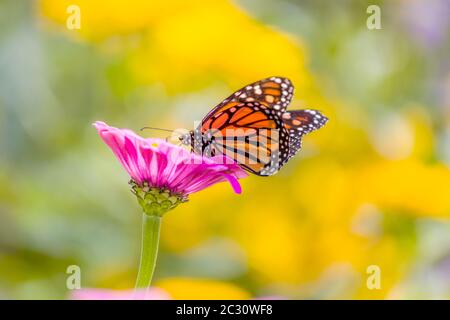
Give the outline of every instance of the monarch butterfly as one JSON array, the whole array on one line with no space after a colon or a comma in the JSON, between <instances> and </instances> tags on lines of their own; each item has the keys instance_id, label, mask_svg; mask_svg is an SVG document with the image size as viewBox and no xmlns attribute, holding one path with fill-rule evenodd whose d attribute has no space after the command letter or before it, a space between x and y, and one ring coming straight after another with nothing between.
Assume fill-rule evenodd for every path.
<instances>
[{"instance_id":1,"label":"monarch butterfly","mask_svg":"<svg viewBox=\"0 0 450 320\"><path fill-rule=\"evenodd\" d=\"M203 119L198 127L179 137L181 143L190 147L193 152L206 156L212 156L222 154L229 156L241 165L246 170L257 175L264 176L273 175L292 157L296 154L301 147L302 136L323 126L329 120L318 111L309 109L285 111L292 99L294 88L290 80L280 77L270 77L248 85L237 91L224 100L210 111Z\"/></svg>"}]
</instances>

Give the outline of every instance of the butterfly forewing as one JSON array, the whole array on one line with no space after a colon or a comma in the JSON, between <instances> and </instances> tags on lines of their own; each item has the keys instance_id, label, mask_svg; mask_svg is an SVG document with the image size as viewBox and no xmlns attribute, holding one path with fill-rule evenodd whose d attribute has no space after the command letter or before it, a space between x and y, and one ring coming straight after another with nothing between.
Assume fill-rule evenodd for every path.
<instances>
[{"instance_id":1,"label":"butterfly forewing","mask_svg":"<svg viewBox=\"0 0 450 320\"><path fill-rule=\"evenodd\" d=\"M282 77L270 77L250 84L238 90L227 98L214 108L205 116L204 121L208 120L212 116L240 102L257 102L267 106L283 113L291 101L293 96L294 88L290 80Z\"/></svg>"}]
</instances>

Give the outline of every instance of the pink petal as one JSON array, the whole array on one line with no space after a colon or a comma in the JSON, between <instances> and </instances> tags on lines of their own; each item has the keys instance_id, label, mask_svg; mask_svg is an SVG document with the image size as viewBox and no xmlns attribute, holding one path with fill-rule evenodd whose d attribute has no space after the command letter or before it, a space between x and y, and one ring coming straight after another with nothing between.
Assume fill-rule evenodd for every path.
<instances>
[{"instance_id":1,"label":"pink petal","mask_svg":"<svg viewBox=\"0 0 450 320\"><path fill-rule=\"evenodd\" d=\"M166 300L171 299L169 294L163 290L158 288L151 288L147 290L140 290L136 291L131 289L129 290L121 290L99 289L94 289L89 288L85 289L73 290L70 297L73 300Z\"/></svg>"},{"instance_id":2,"label":"pink petal","mask_svg":"<svg viewBox=\"0 0 450 320\"><path fill-rule=\"evenodd\" d=\"M233 189L236 194L240 194L242 193L242 189L241 186L238 181L237 178L232 175L228 174L226 174L225 177L229 182L231 185Z\"/></svg>"}]
</instances>

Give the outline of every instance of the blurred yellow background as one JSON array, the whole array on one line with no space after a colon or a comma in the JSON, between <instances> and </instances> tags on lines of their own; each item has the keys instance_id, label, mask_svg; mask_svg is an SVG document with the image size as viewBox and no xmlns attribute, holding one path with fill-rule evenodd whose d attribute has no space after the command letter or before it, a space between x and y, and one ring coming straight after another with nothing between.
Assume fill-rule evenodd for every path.
<instances>
[{"instance_id":1,"label":"blurred yellow background","mask_svg":"<svg viewBox=\"0 0 450 320\"><path fill-rule=\"evenodd\" d=\"M146 125L167 128L190 128L216 104L245 84L273 75L289 77L297 89L290 109L313 108L320 110L331 119L324 128L304 138L303 150L274 177L265 178L250 176L242 181L244 193L237 197L225 183L191 196L190 201L164 216L160 253L154 283L175 298L243 298L275 296L291 299L367 299L450 298L450 124L449 5L447 1L352 1L238 0L234 1L62 0L21 1L5 0L0 2L0 114L0 299L68 298L66 266L80 265L83 287L122 289L133 288L138 265L141 213L127 184L127 176L90 124L99 119L111 125L136 130ZM366 25L368 4L377 4L381 9L382 30L369 30ZM366 286L369 265L380 266L381 289L370 289ZM71 4L80 8L80 29L70 29ZM164 137L161 133L146 131L144 135Z\"/></svg>"}]
</instances>

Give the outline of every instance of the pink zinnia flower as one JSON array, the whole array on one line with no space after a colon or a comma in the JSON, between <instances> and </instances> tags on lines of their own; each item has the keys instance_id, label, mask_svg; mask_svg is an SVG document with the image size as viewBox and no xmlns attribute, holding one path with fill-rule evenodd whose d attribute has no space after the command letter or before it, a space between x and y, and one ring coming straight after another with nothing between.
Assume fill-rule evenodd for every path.
<instances>
[{"instance_id":1,"label":"pink zinnia flower","mask_svg":"<svg viewBox=\"0 0 450 320\"><path fill-rule=\"evenodd\" d=\"M246 172L237 164L222 156L204 157L194 154L183 148L169 143L163 140L154 138L142 138L130 130L111 127L105 123L98 121L93 124L103 140L111 149L131 177L133 189L138 196L142 189L147 193L155 194L159 191L163 191L175 197L178 202L185 201L189 194L199 191L219 182L228 181L236 193L241 193L241 188L238 179L248 176Z\"/></svg>"},{"instance_id":2,"label":"pink zinnia flower","mask_svg":"<svg viewBox=\"0 0 450 320\"><path fill-rule=\"evenodd\" d=\"M189 194L199 191L219 182L228 181L236 193L241 193L241 188L238 179L248 176L246 172L230 158L219 156L209 158L194 154L181 147L173 145L161 139L147 138L142 138L130 130L111 127L103 122L95 122L94 125L102 139L111 149L131 177L132 190L144 211L143 220L143 231L141 260L136 287L145 288L150 285L155 265L158 248L161 218L166 212L174 208L179 204L186 201Z\"/></svg>"},{"instance_id":3,"label":"pink zinnia flower","mask_svg":"<svg viewBox=\"0 0 450 320\"><path fill-rule=\"evenodd\" d=\"M167 300L171 299L170 295L165 291L161 289L152 287L147 290L122 290L100 289L89 288L83 289L73 290L70 295L70 299L75 300Z\"/></svg>"}]
</instances>

